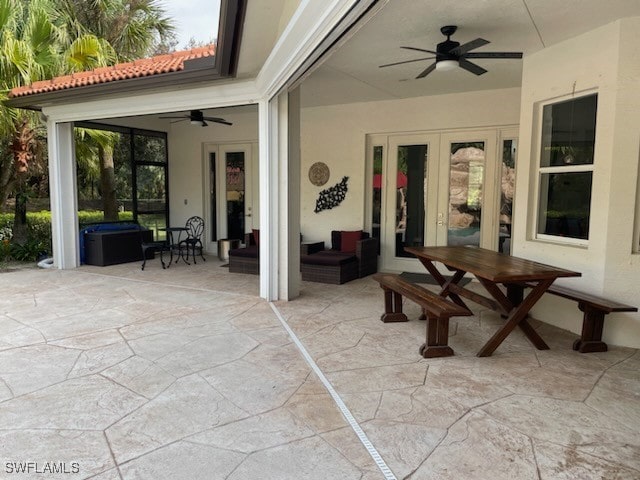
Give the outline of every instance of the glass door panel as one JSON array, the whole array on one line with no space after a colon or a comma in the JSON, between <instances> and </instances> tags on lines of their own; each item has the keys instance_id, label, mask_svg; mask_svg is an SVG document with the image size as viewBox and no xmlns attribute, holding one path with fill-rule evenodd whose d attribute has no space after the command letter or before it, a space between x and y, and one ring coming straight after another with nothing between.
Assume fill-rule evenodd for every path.
<instances>
[{"instance_id":1,"label":"glass door panel","mask_svg":"<svg viewBox=\"0 0 640 480\"><path fill-rule=\"evenodd\" d=\"M245 231L245 153L242 151L233 152L228 150L225 157L225 172L226 202L227 210L226 214L227 224L227 236L231 239L243 239Z\"/></svg>"},{"instance_id":2,"label":"glass door panel","mask_svg":"<svg viewBox=\"0 0 640 480\"><path fill-rule=\"evenodd\" d=\"M381 235L382 213L383 204L382 203L382 189L384 180L383 167L383 162L384 146L378 145L373 147L373 162L372 191L371 224L371 236L378 239L380 243Z\"/></svg>"},{"instance_id":3,"label":"glass door panel","mask_svg":"<svg viewBox=\"0 0 640 480\"><path fill-rule=\"evenodd\" d=\"M500 159L497 153L498 137L498 130L484 130L442 134L440 151L442 152L440 159L441 176L438 200L438 245L463 245L476 246L496 250L498 243L498 228L500 197Z\"/></svg>"},{"instance_id":4,"label":"glass door panel","mask_svg":"<svg viewBox=\"0 0 640 480\"><path fill-rule=\"evenodd\" d=\"M209 242L217 241L218 237L217 230L218 226L217 215L217 210L216 171L216 152L209 152L209 192L210 196L209 201L209 213L210 235Z\"/></svg>"},{"instance_id":5,"label":"glass door panel","mask_svg":"<svg viewBox=\"0 0 640 480\"><path fill-rule=\"evenodd\" d=\"M515 168L516 158L517 140L513 139L507 139L502 141L502 158L500 188L501 192L500 197L499 227L498 232L498 251L502 253L511 254L511 248L513 204L515 190Z\"/></svg>"},{"instance_id":6,"label":"glass door panel","mask_svg":"<svg viewBox=\"0 0 640 480\"><path fill-rule=\"evenodd\" d=\"M480 245L480 230L482 213L485 166L485 142L474 142L472 143L450 143L450 160L448 222L447 245Z\"/></svg>"},{"instance_id":7,"label":"glass door panel","mask_svg":"<svg viewBox=\"0 0 640 480\"><path fill-rule=\"evenodd\" d=\"M420 246L424 245L425 224L424 226L426 189L426 168L428 145L421 145L402 145L397 147L397 160L395 189L396 195L396 225L395 248L397 257L412 257L403 250L405 246Z\"/></svg>"}]
</instances>

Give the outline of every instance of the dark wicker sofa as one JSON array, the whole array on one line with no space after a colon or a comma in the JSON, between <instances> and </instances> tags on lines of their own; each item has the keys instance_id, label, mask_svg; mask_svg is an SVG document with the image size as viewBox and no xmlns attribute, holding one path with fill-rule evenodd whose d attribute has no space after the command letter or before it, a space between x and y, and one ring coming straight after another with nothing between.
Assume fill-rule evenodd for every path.
<instances>
[{"instance_id":1,"label":"dark wicker sofa","mask_svg":"<svg viewBox=\"0 0 640 480\"><path fill-rule=\"evenodd\" d=\"M378 241L366 232L361 232L361 239L356 241L354 251L343 251L342 244L342 231L331 231L332 245L331 250L326 250L323 242L307 244L301 244L301 266L302 280L323 283L340 284L375 273L377 269L378 253Z\"/></svg>"},{"instance_id":2,"label":"dark wicker sofa","mask_svg":"<svg viewBox=\"0 0 640 480\"><path fill-rule=\"evenodd\" d=\"M247 233L245 236L245 246L237 249L233 249L229 251L229 272L236 273L259 274L259 247L256 243L255 238L253 233Z\"/></svg>"}]
</instances>

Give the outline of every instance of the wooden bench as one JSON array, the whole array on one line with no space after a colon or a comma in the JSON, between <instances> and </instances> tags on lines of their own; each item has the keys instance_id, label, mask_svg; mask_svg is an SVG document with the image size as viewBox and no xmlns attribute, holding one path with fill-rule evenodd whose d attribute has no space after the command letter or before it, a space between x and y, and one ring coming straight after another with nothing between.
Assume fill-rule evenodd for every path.
<instances>
[{"instance_id":1,"label":"wooden bench","mask_svg":"<svg viewBox=\"0 0 640 480\"><path fill-rule=\"evenodd\" d=\"M468 316L472 314L469 310L452 302L441 296L402 278L398 275L390 274L375 274L372 278L379 283L384 292L385 313L381 317L381 321L386 323L393 322L405 322L409 320L402 310L402 300L403 296L417 303L422 309L427 321L426 343L420 347L420 354L425 358L450 356L454 354L453 349L448 344L449 318L453 316Z\"/></svg>"},{"instance_id":2,"label":"wooden bench","mask_svg":"<svg viewBox=\"0 0 640 480\"><path fill-rule=\"evenodd\" d=\"M547 292L564 298L578 302L578 307L583 313L583 321L581 338L574 341L573 349L582 353L599 352L603 352L607 351L607 344L602 341L603 324L605 315L614 312L637 312L639 308L571 289L557 285L551 285ZM528 284L524 285L528 287L532 286Z\"/></svg>"}]
</instances>

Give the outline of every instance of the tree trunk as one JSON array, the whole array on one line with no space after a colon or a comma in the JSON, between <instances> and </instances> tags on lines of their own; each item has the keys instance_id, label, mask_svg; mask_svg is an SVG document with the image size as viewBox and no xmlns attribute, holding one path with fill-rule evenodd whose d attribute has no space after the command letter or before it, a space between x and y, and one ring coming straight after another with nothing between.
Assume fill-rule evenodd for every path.
<instances>
[{"instance_id":1,"label":"tree trunk","mask_svg":"<svg viewBox=\"0 0 640 480\"><path fill-rule=\"evenodd\" d=\"M0 158L0 210L5 211L7 199L14 189L15 183L15 170L13 166L13 157L9 155L3 155Z\"/></svg>"},{"instance_id":2,"label":"tree trunk","mask_svg":"<svg viewBox=\"0 0 640 480\"><path fill-rule=\"evenodd\" d=\"M30 126L28 118L25 117L15 122L15 132L11 141L11 149L13 157L16 181L15 204L15 212L12 242L22 245L27 242L27 225L26 218L28 191L27 181L29 172L29 166L34 157L35 141L35 132Z\"/></svg>"},{"instance_id":3,"label":"tree trunk","mask_svg":"<svg viewBox=\"0 0 640 480\"><path fill-rule=\"evenodd\" d=\"M101 184L104 221L116 221L119 219L116 193L113 151L112 147L108 146L99 146Z\"/></svg>"},{"instance_id":4,"label":"tree trunk","mask_svg":"<svg viewBox=\"0 0 640 480\"><path fill-rule=\"evenodd\" d=\"M26 212L27 214L27 202L28 196L26 192L24 179L20 179L23 181L17 182L19 186L15 198L14 221L12 235L12 240L14 244L24 245L27 241L28 233Z\"/></svg>"}]
</instances>

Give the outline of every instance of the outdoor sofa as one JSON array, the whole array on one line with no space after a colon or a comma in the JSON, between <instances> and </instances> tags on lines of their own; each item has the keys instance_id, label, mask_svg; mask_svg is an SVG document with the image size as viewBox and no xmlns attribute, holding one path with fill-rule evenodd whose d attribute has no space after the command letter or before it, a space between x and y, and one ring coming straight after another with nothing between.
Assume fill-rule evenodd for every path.
<instances>
[{"instance_id":1,"label":"outdoor sofa","mask_svg":"<svg viewBox=\"0 0 640 480\"><path fill-rule=\"evenodd\" d=\"M360 230L356 231L331 231L331 249L325 249L324 242L301 244L301 266L302 280L306 281L335 284L342 284L377 272L378 252L378 240L370 237L369 233Z\"/></svg>"}]
</instances>

